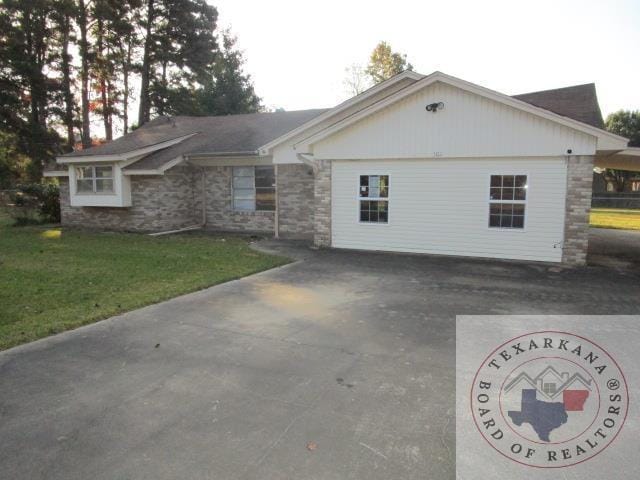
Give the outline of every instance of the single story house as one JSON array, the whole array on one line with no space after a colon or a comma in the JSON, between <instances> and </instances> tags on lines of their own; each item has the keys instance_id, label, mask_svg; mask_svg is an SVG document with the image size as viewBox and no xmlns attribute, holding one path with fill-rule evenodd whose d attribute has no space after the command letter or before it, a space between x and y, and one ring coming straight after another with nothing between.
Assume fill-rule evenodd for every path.
<instances>
[{"instance_id":1,"label":"single story house","mask_svg":"<svg viewBox=\"0 0 640 480\"><path fill-rule=\"evenodd\" d=\"M627 148L628 140L604 130L594 84L509 96L439 72L425 76L408 70L330 109L204 117L161 117L110 143L58 157L56 166L46 174L61 179L62 224L95 229L155 232L197 227L226 231L260 232L287 238L308 238L319 247L456 255L584 264L586 257L593 168L600 159L610 159Z\"/></svg>"}]
</instances>

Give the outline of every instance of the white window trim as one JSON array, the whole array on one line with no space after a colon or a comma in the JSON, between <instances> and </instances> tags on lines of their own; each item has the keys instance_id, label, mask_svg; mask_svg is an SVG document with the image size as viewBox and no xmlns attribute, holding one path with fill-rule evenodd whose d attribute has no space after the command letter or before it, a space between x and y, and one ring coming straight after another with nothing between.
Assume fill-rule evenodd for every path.
<instances>
[{"instance_id":1,"label":"white window trim","mask_svg":"<svg viewBox=\"0 0 640 480\"><path fill-rule=\"evenodd\" d=\"M116 195L115 169L113 165L79 165L72 167L78 169L87 168L91 168L92 176L87 178L78 179L78 171L75 172L75 194L79 196L107 195L110 196ZM112 188L111 191L107 191L97 192L97 180L111 180L112 184ZM92 180L92 191L88 192L80 192L78 189L78 182L81 180ZM96 177L96 167L107 167L111 169L111 175L108 177Z\"/></svg>"},{"instance_id":2,"label":"white window trim","mask_svg":"<svg viewBox=\"0 0 640 480\"><path fill-rule=\"evenodd\" d=\"M391 222L390 202L391 198L391 187L390 185L391 175L387 173L358 173L356 179L357 185L356 189L358 193L357 196L357 204L356 215L357 223L361 225L372 226L388 226ZM360 184L360 176L388 176L388 193L387 197L361 197ZM360 220L360 201L387 201L387 222L368 222Z\"/></svg>"},{"instance_id":3,"label":"white window trim","mask_svg":"<svg viewBox=\"0 0 640 480\"><path fill-rule=\"evenodd\" d=\"M487 185L487 191L486 195L487 201L487 205L485 218L486 224L486 228L491 231L510 232L523 233L527 231L527 223L529 208L528 202L530 198L530 177L529 172L505 173L494 173L496 172L488 174ZM491 177L496 175L503 176L526 176L527 180L526 193L526 200L491 200ZM492 203L519 204L525 205L525 209L522 228L504 227L492 227L489 225L491 206Z\"/></svg>"},{"instance_id":4,"label":"white window trim","mask_svg":"<svg viewBox=\"0 0 640 480\"><path fill-rule=\"evenodd\" d=\"M257 189L255 185L256 171L256 167L269 167L273 168L275 181L273 189L275 194L277 187L277 182L275 166L270 164L265 165L235 165L231 167L231 208L234 213L245 214L274 214L277 208L277 203L272 210L257 210ZM235 168L253 168L253 174L254 208L253 210L249 210L237 209L235 205L235 194L234 179L236 176L234 173Z\"/></svg>"}]
</instances>

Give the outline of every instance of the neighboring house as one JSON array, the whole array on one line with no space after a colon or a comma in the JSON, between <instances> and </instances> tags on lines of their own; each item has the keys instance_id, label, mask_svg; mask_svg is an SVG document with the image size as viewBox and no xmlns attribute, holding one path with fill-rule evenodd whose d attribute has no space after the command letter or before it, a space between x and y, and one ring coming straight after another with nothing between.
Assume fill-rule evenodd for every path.
<instances>
[{"instance_id":1,"label":"neighboring house","mask_svg":"<svg viewBox=\"0 0 640 480\"><path fill-rule=\"evenodd\" d=\"M58 157L58 167L46 174L61 177L62 224L89 228L140 231L163 231L198 225L208 229L264 232L280 237L312 239L317 247L327 247L488 257L583 264L586 256L593 167L599 158L608 158L625 149L628 140L605 131L593 84L510 97L439 72L426 76L406 71L331 109L208 117L161 117L110 143Z\"/></svg>"}]
</instances>

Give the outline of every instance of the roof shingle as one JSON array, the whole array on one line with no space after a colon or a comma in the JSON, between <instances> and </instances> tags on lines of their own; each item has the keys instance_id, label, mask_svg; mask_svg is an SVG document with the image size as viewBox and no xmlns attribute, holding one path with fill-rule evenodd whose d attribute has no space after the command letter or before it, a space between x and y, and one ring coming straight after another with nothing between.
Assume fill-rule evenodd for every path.
<instances>
[{"instance_id":1,"label":"roof shingle","mask_svg":"<svg viewBox=\"0 0 640 480\"><path fill-rule=\"evenodd\" d=\"M549 90L528 93L512 96L515 98L566 117L591 125L597 128L604 129L604 124L600 108L598 103L595 85L594 83L585 84Z\"/></svg>"}]
</instances>

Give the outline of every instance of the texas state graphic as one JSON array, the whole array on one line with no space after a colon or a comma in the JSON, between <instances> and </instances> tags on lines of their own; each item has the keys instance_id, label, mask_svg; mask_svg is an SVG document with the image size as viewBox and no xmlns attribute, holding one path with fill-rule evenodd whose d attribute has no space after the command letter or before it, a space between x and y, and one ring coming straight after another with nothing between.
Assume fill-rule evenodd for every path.
<instances>
[{"instance_id":1,"label":"texas state graphic","mask_svg":"<svg viewBox=\"0 0 640 480\"><path fill-rule=\"evenodd\" d=\"M536 389L523 389L521 392L521 411L508 411L508 415L516 426L520 426L524 423L528 423L531 425L541 441L550 442L550 434L554 429L558 428L566 423L568 419L567 411L582 411L585 402L589 394L588 390L565 390L563 393L563 402L548 402L536 399Z\"/></svg>"}]
</instances>

